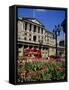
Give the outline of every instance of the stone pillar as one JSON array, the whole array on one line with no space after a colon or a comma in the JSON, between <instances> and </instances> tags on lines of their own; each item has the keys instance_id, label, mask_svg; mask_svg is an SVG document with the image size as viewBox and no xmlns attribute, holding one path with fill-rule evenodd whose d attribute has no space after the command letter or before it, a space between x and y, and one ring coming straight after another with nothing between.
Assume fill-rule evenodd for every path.
<instances>
[{"instance_id":1,"label":"stone pillar","mask_svg":"<svg viewBox=\"0 0 69 90\"><path fill-rule=\"evenodd\" d=\"M38 42L38 35L35 37L37 37L36 41Z\"/></svg>"},{"instance_id":2,"label":"stone pillar","mask_svg":"<svg viewBox=\"0 0 69 90\"><path fill-rule=\"evenodd\" d=\"M33 34L34 26L35 25L32 25L31 27L31 31Z\"/></svg>"},{"instance_id":3,"label":"stone pillar","mask_svg":"<svg viewBox=\"0 0 69 90\"><path fill-rule=\"evenodd\" d=\"M41 30L42 30L40 26L40 33L41 35Z\"/></svg>"},{"instance_id":4,"label":"stone pillar","mask_svg":"<svg viewBox=\"0 0 69 90\"><path fill-rule=\"evenodd\" d=\"M45 30L43 28L43 33L45 36Z\"/></svg>"},{"instance_id":5,"label":"stone pillar","mask_svg":"<svg viewBox=\"0 0 69 90\"><path fill-rule=\"evenodd\" d=\"M25 31L25 22L23 22L23 31Z\"/></svg>"},{"instance_id":6,"label":"stone pillar","mask_svg":"<svg viewBox=\"0 0 69 90\"><path fill-rule=\"evenodd\" d=\"M23 45L20 49L19 47L19 56L22 56L23 58L24 54L24 47Z\"/></svg>"},{"instance_id":7,"label":"stone pillar","mask_svg":"<svg viewBox=\"0 0 69 90\"><path fill-rule=\"evenodd\" d=\"M36 40L38 43L38 27L36 27L37 35L37 40Z\"/></svg>"},{"instance_id":8,"label":"stone pillar","mask_svg":"<svg viewBox=\"0 0 69 90\"><path fill-rule=\"evenodd\" d=\"M36 40L38 43L38 26L36 26L36 31L37 33Z\"/></svg>"},{"instance_id":9,"label":"stone pillar","mask_svg":"<svg viewBox=\"0 0 69 90\"><path fill-rule=\"evenodd\" d=\"M32 41L33 43L33 33L31 39Z\"/></svg>"},{"instance_id":10,"label":"stone pillar","mask_svg":"<svg viewBox=\"0 0 69 90\"><path fill-rule=\"evenodd\" d=\"M44 56L43 50L43 46L41 49L41 57L44 58L43 56Z\"/></svg>"},{"instance_id":11,"label":"stone pillar","mask_svg":"<svg viewBox=\"0 0 69 90\"><path fill-rule=\"evenodd\" d=\"M49 48L49 56L54 55L55 57L56 53L56 49L54 48Z\"/></svg>"},{"instance_id":12,"label":"stone pillar","mask_svg":"<svg viewBox=\"0 0 69 90\"><path fill-rule=\"evenodd\" d=\"M36 31L38 34L38 26L36 26Z\"/></svg>"},{"instance_id":13,"label":"stone pillar","mask_svg":"<svg viewBox=\"0 0 69 90\"><path fill-rule=\"evenodd\" d=\"M46 52L46 58L48 58L49 53L49 49L47 47Z\"/></svg>"},{"instance_id":14,"label":"stone pillar","mask_svg":"<svg viewBox=\"0 0 69 90\"><path fill-rule=\"evenodd\" d=\"M33 31L34 27L33 24L31 27L32 37L31 36L32 39L31 39L33 43Z\"/></svg>"},{"instance_id":15,"label":"stone pillar","mask_svg":"<svg viewBox=\"0 0 69 90\"><path fill-rule=\"evenodd\" d=\"M46 41L45 41L47 44L47 39L48 37L46 35Z\"/></svg>"},{"instance_id":16,"label":"stone pillar","mask_svg":"<svg viewBox=\"0 0 69 90\"><path fill-rule=\"evenodd\" d=\"M22 26L24 32L24 22L22 22L23 25Z\"/></svg>"},{"instance_id":17,"label":"stone pillar","mask_svg":"<svg viewBox=\"0 0 69 90\"><path fill-rule=\"evenodd\" d=\"M27 33L27 39L29 42L29 33Z\"/></svg>"},{"instance_id":18,"label":"stone pillar","mask_svg":"<svg viewBox=\"0 0 69 90\"><path fill-rule=\"evenodd\" d=\"M40 29L40 40L42 40L41 28Z\"/></svg>"},{"instance_id":19,"label":"stone pillar","mask_svg":"<svg viewBox=\"0 0 69 90\"><path fill-rule=\"evenodd\" d=\"M22 50L22 54L24 57L24 45L22 48L23 52Z\"/></svg>"}]
</instances>

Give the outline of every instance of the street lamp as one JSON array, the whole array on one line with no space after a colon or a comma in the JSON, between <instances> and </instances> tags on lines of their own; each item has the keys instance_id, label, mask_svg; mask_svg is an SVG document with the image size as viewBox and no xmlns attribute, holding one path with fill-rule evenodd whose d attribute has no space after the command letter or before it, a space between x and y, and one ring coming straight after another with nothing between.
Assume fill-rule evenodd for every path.
<instances>
[{"instance_id":1,"label":"street lamp","mask_svg":"<svg viewBox=\"0 0 69 90\"><path fill-rule=\"evenodd\" d=\"M56 57L57 55L57 36L60 36L61 26L61 25L56 26L56 24L54 30L53 28L54 37L56 40Z\"/></svg>"},{"instance_id":2,"label":"street lamp","mask_svg":"<svg viewBox=\"0 0 69 90\"><path fill-rule=\"evenodd\" d=\"M40 41L39 39L39 44L40 54L41 52L41 47L43 42L42 38Z\"/></svg>"},{"instance_id":3,"label":"street lamp","mask_svg":"<svg viewBox=\"0 0 69 90\"><path fill-rule=\"evenodd\" d=\"M43 42L43 40L39 40L39 46L41 50L41 46Z\"/></svg>"}]
</instances>

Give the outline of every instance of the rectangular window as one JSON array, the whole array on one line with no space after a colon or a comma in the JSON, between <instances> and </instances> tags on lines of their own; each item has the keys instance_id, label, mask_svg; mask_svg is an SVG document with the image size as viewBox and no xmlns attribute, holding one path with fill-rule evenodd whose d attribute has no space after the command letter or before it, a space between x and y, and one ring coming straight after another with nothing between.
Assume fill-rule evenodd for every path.
<instances>
[{"instance_id":1,"label":"rectangular window","mask_svg":"<svg viewBox=\"0 0 69 90\"><path fill-rule=\"evenodd\" d=\"M27 36L27 33L25 31L24 35Z\"/></svg>"},{"instance_id":2,"label":"rectangular window","mask_svg":"<svg viewBox=\"0 0 69 90\"><path fill-rule=\"evenodd\" d=\"M25 22L25 30L27 30L27 22Z\"/></svg>"},{"instance_id":3,"label":"rectangular window","mask_svg":"<svg viewBox=\"0 0 69 90\"><path fill-rule=\"evenodd\" d=\"M38 33L40 33L40 27L38 27Z\"/></svg>"},{"instance_id":4,"label":"rectangular window","mask_svg":"<svg viewBox=\"0 0 69 90\"><path fill-rule=\"evenodd\" d=\"M28 35L31 37L31 34Z\"/></svg>"},{"instance_id":5,"label":"rectangular window","mask_svg":"<svg viewBox=\"0 0 69 90\"><path fill-rule=\"evenodd\" d=\"M29 41L31 41L31 38L29 38Z\"/></svg>"},{"instance_id":6,"label":"rectangular window","mask_svg":"<svg viewBox=\"0 0 69 90\"><path fill-rule=\"evenodd\" d=\"M41 28L41 34L43 34L43 28Z\"/></svg>"},{"instance_id":7,"label":"rectangular window","mask_svg":"<svg viewBox=\"0 0 69 90\"><path fill-rule=\"evenodd\" d=\"M36 25L34 25L34 32L36 32Z\"/></svg>"},{"instance_id":8,"label":"rectangular window","mask_svg":"<svg viewBox=\"0 0 69 90\"><path fill-rule=\"evenodd\" d=\"M27 40L27 37L24 37L24 40Z\"/></svg>"}]
</instances>

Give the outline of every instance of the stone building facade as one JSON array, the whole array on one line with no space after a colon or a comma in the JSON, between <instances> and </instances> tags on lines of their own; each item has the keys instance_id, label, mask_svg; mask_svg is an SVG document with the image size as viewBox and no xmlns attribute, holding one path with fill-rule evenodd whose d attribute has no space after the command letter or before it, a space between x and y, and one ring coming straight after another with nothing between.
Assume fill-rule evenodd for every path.
<instances>
[{"instance_id":1,"label":"stone building facade","mask_svg":"<svg viewBox=\"0 0 69 90\"><path fill-rule=\"evenodd\" d=\"M57 54L56 53L56 48L55 50L56 42L54 36L53 38L53 33L48 31L47 30L46 28L41 22L34 18L25 18L27 17L20 18L19 16L18 20L17 25L18 23L18 48L19 56L25 56L25 52L28 48L29 51L30 49L33 55L34 48L35 50L36 48L36 52L40 50L41 52L41 56L39 57L45 58L49 56ZM26 53L30 54L29 53L28 50ZM33 57L34 55L30 56ZM35 53L36 57L37 55Z\"/></svg>"}]
</instances>

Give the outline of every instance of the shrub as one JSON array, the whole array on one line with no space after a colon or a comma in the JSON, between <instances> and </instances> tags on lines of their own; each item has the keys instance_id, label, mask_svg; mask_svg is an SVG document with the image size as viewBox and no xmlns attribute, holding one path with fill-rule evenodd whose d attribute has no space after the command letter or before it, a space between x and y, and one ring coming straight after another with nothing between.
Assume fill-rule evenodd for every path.
<instances>
[{"instance_id":1,"label":"shrub","mask_svg":"<svg viewBox=\"0 0 69 90\"><path fill-rule=\"evenodd\" d=\"M17 66L18 74L18 79L19 83L21 81L25 82L23 81L36 81L51 80L61 80L65 78L65 65L64 61L59 62L53 61L41 61L37 62L31 61L33 62L22 62L18 63L18 68Z\"/></svg>"}]
</instances>

